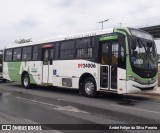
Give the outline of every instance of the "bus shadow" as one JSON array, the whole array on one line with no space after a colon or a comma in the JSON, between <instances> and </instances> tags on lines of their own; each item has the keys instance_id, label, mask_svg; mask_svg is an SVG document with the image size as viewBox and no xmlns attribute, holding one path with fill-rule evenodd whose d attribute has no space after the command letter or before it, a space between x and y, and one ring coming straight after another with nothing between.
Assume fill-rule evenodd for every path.
<instances>
[{"instance_id":1,"label":"bus shadow","mask_svg":"<svg viewBox=\"0 0 160 133\"><path fill-rule=\"evenodd\" d=\"M105 93L104 94L99 96L100 99L108 100L113 101L120 105L127 106L134 106L139 103L144 102L149 102L153 100L154 98L143 95L127 94L122 95L113 93L107 93L109 92Z\"/></svg>"},{"instance_id":2,"label":"bus shadow","mask_svg":"<svg viewBox=\"0 0 160 133\"><path fill-rule=\"evenodd\" d=\"M122 95L114 93L108 92L104 93L99 93L97 97L92 99L96 100L95 99L99 100L103 100L112 101L116 102L117 104L129 106L133 106L137 103L143 101L150 101L152 98L147 97L143 95L137 95L139 96L128 94L130 95ZM79 95L78 90L74 89L63 88L55 87L49 86L51 87L37 86L33 87L35 88L31 88L31 89L43 91L48 92L61 94L70 95L78 96L87 97L83 94L84 95Z\"/></svg>"},{"instance_id":3,"label":"bus shadow","mask_svg":"<svg viewBox=\"0 0 160 133\"><path fill-rule=\"evenodd\" d=\"M137 103L142 102L146 101L145 102L153 100L153 98L145 96L146 95L137 95L131 94L123 95L108 92L104 93L100 93L97 98L94 98L95 101L96 99L102 101L100 100L104 101L104 100L116 102L117 104L127 106L135 106L136 104ZM31 90L42 91L52 93L54 93L72 96L85 97L84 95L79 96L78 90L65 88L62 88L50 86L51 87L46 86L42 86L34 85L36 86L33 86L29 89L27 89L25 90L29 90L33 91ZM10 84L7 86L14 87L20 89L24 89L22 85L20 84ZM24 93L20 91L18 91L21 93Z\"/></svg>"},{"instance_id":4,"label":"bus shadow","mask_svg":"<svg viewBox=\"0 0 160 133\"><path fill-rule=\"evenodd\" d=\"M30 89L43 91L48 92L59 93L63 94L67 94L78 95L78 90L65 88L55 87L51 86L45 87L47 86L35 86Z\"/></svg>"},{"instance_id":5,"label":"bus shadow","mask_svg":"<svg viewBox=\"0 0 160 133\"><path fill-rule=\"evenodd\" d=\"M12 87L10 86L20 89L27 90L31 90L35 91L33 90L40 91L48 92L55 93L67 94L74 95L78 95L78 90L65 88L62 88L50 86L44 86L32 85L29 89L25 89L21 84L11 84L8 86Z\"/></svg>"}]
</instances>

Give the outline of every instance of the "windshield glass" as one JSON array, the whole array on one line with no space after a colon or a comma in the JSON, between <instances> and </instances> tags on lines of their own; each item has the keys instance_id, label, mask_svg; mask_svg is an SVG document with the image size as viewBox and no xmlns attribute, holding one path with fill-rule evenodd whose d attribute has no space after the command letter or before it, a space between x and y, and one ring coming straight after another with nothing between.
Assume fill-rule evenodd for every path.
<instances>
[{"instance_id":1,"label":"windshield glass","mask_svg":"<svg viewBox=\"0 0 160 133\"><path fill-rule=\"evenodd\" d=\"M153 69L157 68L157 54L155 45L154 41L144 39L136 37L132 37L131 42L131 47L130 45L131 51L130 50L131 54L130 52L131 61L132 65L135 65L133 66L137 68L148 69Z\"/></svg>"}]
</instances>

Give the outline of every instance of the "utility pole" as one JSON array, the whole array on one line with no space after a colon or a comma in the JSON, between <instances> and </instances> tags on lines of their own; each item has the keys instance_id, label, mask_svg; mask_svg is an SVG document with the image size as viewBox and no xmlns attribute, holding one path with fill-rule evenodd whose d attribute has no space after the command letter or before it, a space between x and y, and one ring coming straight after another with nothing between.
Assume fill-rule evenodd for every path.
<instances>
[{"instance_id":1,"label":"utility pole","mask_svg":"<svg viewBox=\"0 0 160 133\"><path fill-rule=\"evenodd\" d=\"M102 25L102 31L104 27L103 28L103 23L108 21L110 19L105 19L107 20L104 20L97 23L101 23Z\"/></svg>"}]
</instances>

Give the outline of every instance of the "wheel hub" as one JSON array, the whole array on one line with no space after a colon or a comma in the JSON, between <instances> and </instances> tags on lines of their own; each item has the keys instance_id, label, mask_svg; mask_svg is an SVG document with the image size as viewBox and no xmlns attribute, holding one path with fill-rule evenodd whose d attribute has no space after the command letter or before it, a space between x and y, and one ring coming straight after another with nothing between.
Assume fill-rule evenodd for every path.
<instances>
[{"instance_id":1,"label":"wheel hub","mask_svg":"<svg viewBox=\"0 0 160 133\"><path fill-rule=\"evenodd\" d=\"M28 84L29 81L27 77L25 77L24 80L24 86L28 86L29 82Z\"/></svg>"},{"instance_id":2,"label":"wheel hub","mask_svg":"<svg viewBox=\"0 0 160 133\"><path fill-rule=\"evenodd\" d=\"M85 90L87 94L92 95L94 91L94 86L93 82L89 81L87 82L86 82L85 86Z\"/></svg>"}]
</instances>

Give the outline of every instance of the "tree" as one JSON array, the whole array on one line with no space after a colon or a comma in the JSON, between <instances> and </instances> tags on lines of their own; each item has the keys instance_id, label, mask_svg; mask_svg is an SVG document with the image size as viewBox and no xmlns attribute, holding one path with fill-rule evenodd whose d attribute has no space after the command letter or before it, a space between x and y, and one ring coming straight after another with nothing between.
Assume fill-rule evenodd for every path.
<instances>
[{"instance_id":1,"label":"tree","mask_svg":"<svg viewBox=\"0 0 160 133\"><path fill-rule=\"evenodd\" d=\"M15 40L16 45L17 44L20 44L25 43L32 42L32 38L28 38L30 39L23 39Z\"/></svg>"}]
</instances>

